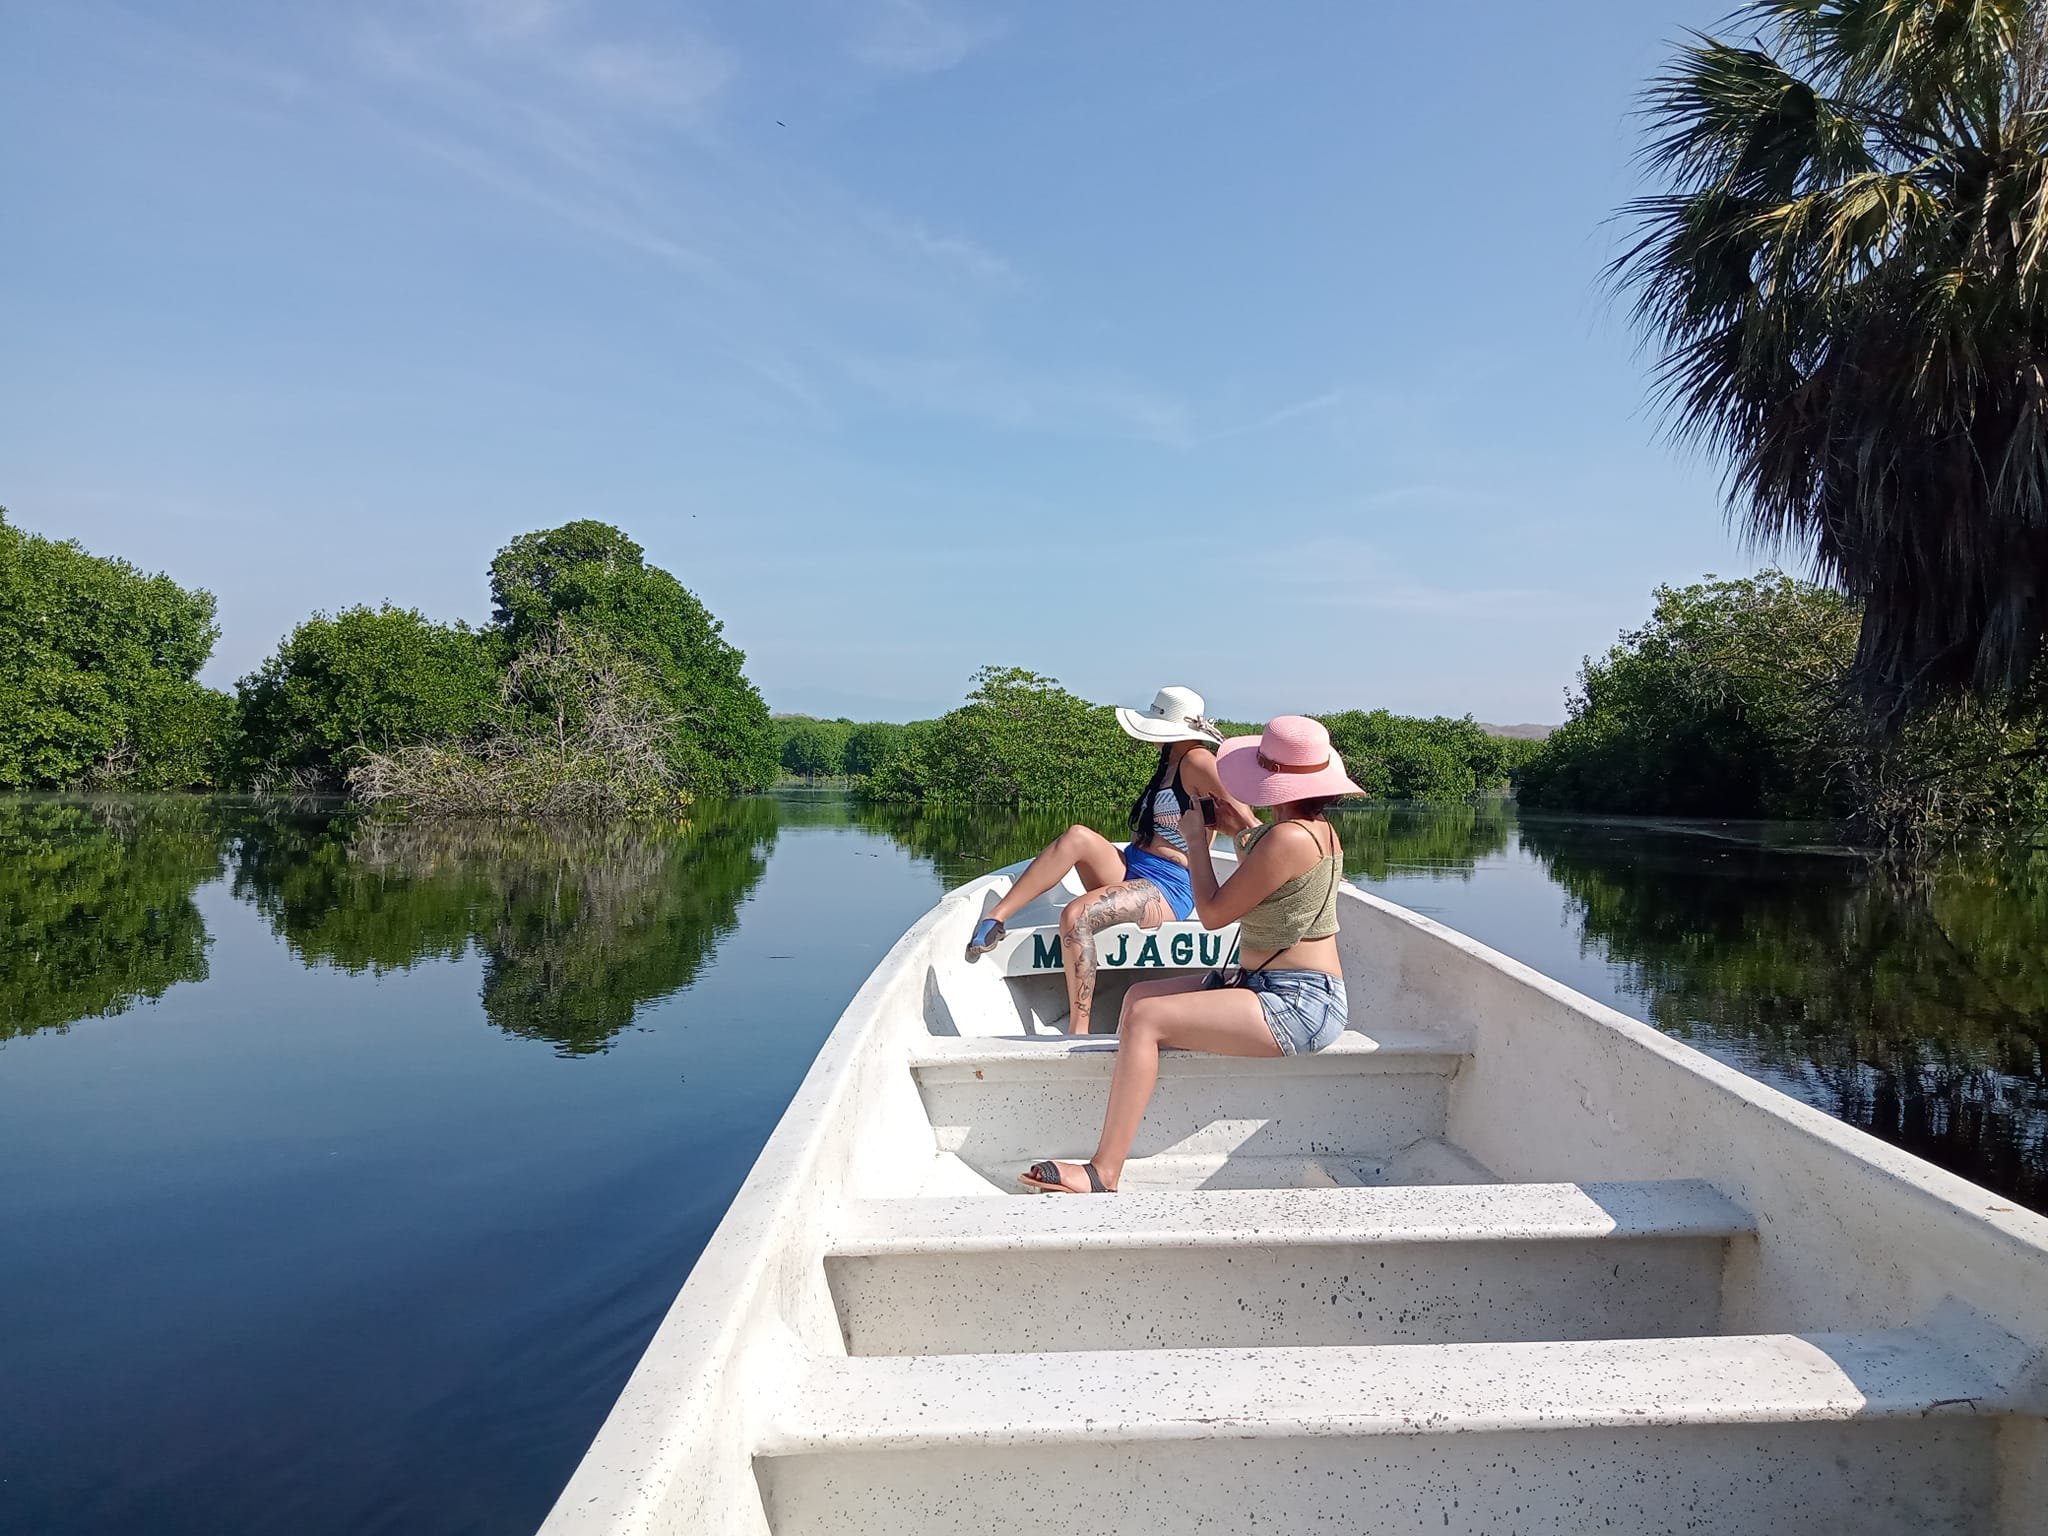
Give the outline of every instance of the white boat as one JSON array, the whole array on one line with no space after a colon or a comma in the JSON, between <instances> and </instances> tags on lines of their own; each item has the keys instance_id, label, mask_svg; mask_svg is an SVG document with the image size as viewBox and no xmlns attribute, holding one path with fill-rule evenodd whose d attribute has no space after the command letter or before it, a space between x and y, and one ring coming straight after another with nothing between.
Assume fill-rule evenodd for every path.
<instances>
[{"instance_id":1,"label":"white boat","mask_svg":"<svg viewBox=\"0 0 2048 1536\"><path fill-rule=\"evenodd\" d=\"M963 943L1010 871L946 896L890 951L847 1008L544 1527L544 1535L1076 1532L1700 1532L2019 1533L2048 1531L2048 1219L1887 1146L1421 916L1346 887L1340 934L1352 1029L1325 1054L1265 1061L1170 1053L1118 1195L1024 1195L1015 1175L1037 1158L1090 1154L1104 1106L1115 1040L1059 1033L1065 998L1050 944L1059 895L1021 916L1006 951L968 964ZM1153 936L1111 931L1111 958L1197 965L1231 940L1177 924ZM1097 1019L1113 1022L1124 971L1106 977Z\"/></svg>"}]
</instances>

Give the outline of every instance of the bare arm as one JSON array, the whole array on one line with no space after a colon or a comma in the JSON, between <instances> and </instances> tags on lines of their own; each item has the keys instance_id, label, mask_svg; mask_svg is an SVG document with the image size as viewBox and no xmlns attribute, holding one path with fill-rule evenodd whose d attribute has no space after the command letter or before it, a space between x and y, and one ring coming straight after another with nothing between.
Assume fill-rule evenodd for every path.
<instances>
[{"instance_id":1,"label":"bare arm","mask_svg":"<svg viewBox=\"0 0 2048 1536\"><path fill-rule=\"evenodd\" d=\"M1180 766L1183 786L1192 797L1215 799L1218 829L1232 836L1248 830L1258 823L1252 809L1228 794L1222 785L1213 752L1198 746L1185 755Z\"/></svg>"},{"instance_id":2,"label":"bare arm","mask_svg":"<svg viewBox=\"0 0 2048 1536\"><path fill-rule=\"evenodd\" d=\"M1281 885L1313 868L1323 855L1311 832L1297 824L1287 823L1263 837L1228 880L1219 885L1215 877L1208 829L1189 839L1191 883L1198 915L1206 928L1219 929L1239 920Z\"/></svg>"}]
</instances>

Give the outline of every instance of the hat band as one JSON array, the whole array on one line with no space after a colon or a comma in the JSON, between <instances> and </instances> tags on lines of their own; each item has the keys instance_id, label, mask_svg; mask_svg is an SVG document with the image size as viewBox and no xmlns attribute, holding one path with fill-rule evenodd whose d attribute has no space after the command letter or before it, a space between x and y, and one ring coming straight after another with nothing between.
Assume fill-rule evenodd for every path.
<instances>
[{"instance_id":1,"label":"hat band","mask_svg":"<svg viewBox=\"0 0 2048 1536\"><path fill-rule=\"evenodd\" d=\"M1279 773L1307 774L1320 772L1330 767L1330 758L1325 758L1321 763L1311 764L1293 764L1279 762L1269 758L1261 748L1256 754L1257 762L1268 771Z\"/></svg>"}]
</instances>

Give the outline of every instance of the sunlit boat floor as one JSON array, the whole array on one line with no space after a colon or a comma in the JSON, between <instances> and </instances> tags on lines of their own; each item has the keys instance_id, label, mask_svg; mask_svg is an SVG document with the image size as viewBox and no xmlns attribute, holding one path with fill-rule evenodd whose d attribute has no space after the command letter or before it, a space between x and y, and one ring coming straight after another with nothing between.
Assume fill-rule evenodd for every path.
<instances>
[{"instance_id":1,"label":"sunlit boat floor","mask_svg":"<svg viewBox=\"0 0 2048 1536\"><path fill-rule=\"evenodd\" d=\"M1122 1191L1264 1190L1482 1184L1497 1182L1492 1172L1440 1138L1425 1138L1391 1153L1369 1159L1346 1155L1291 1155L1161 1154L1128 1162L1119 1185ZM991 1183L1030 1198L1047 1198L1016 1183L1024 1164L977 1167L946 1157L939 1160L919 1194L925 1196L986 1192Z\"/></svg>"}]
</instances>

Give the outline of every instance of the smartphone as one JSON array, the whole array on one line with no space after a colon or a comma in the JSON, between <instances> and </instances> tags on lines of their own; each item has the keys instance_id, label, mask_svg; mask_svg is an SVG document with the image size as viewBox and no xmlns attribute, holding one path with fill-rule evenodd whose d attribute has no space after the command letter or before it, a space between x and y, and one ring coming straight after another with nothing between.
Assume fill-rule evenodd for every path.
<instances>
[{"instance_id":1,"label":"smartphone","mask_svg":"<svg viewBox=\"0 0 2048 1536\"><path fill-rule=\"evenodd\" d=\"M1208 827L1216 827L1216 801L1212 798L1205 797L1198 800L1203 824Z\"/></svg>"}]
</instances>

